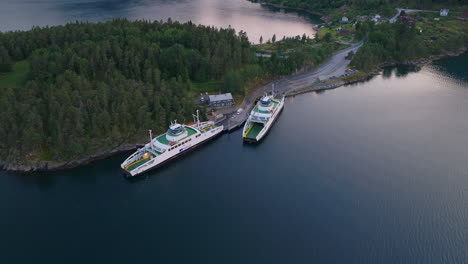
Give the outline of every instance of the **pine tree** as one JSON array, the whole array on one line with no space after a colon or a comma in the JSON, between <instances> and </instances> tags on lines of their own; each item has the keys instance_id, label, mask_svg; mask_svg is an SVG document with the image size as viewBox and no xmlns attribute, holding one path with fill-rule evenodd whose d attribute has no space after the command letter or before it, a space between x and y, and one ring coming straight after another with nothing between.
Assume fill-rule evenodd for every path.
<instances>
[{"instance_id":1,"label":"pine tree","mask_svg":"<svg viewBox=\"0 0 468 264\"><path fill-rule=\"evenodd\" d=\"M7 72L11 71L12 67L12 62L7 50L3 45L0 45L0 72Z\"/></svg>"}]
</instances>

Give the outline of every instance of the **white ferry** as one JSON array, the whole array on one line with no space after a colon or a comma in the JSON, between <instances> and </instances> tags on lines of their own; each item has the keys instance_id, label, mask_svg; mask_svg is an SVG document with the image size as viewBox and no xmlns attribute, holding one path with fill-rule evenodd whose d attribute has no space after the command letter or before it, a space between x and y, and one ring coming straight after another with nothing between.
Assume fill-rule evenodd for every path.
<instances>
[{"instance_id":1,"label":"white ferry","mask_svg":"<svg viewBox=\"0 0 468 264\"><path fill-rule=\"evenodd\" d=\"M157 168L182 155L190 151L220 134L224 128L223 126L217 126L212 122L199 122L198 110L196 115L194 115L195 121L193 125L186 125L178 124L177 121L171 124L167 132L154 138L153 138L150 129L150 142L145 145L144 147L139 149L125 160L121 165L121 168L130 176L135 176L151 169Z\"/></svg>"},{"instance_id":2,"label":"white ferry","mask_svg":"<svg viewBox=\"0 0 468 264\"><path fill-rule=\"evenodd\" d=\"M284 96L280 99L275 99L273 92L270 96L266 95L261 98L251 112L244 126L243 131L243 137L244 141L251 142L257 142L261 140L267 133L275 121L278 117L283 108L284 104Z\"/></svg>"}]
</instances>

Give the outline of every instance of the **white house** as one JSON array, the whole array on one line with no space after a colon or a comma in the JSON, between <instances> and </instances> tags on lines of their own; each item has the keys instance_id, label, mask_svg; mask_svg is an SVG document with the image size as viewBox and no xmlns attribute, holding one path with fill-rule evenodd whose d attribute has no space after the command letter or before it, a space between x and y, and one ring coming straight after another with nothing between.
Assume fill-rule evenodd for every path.
<instances>
[{"instance_id":1,"label":"white house","mask_svg":"<svg viewBox=\"0 0 468 264\"><path fill-rule=\"evenodd\" d=\"M376 22L376 23L380 22L381 18L382 17L378 14L377 14L373 16L371 16L372 21Z\"/></svg>"},{"instance_id":2,"label":"white house","mask_svg":"<svg viewBox=\"0 0 468 264\"><path fill-rule=\"evenodd\" d=\"M357 19L362 22L363 22L369 19L369 16L358 16L358 18Z\"/></svg>"},{"instance_id":3,"label":"white house","mask_svg":"<svg viewBox=\"0 0 468 264\"><path fill-rule=\"evenodd\" d=\"M341 22L341 23L346 24L350 21L349 20L346 16L342 17Z\"/></svg>"},{"instance_id":4,"label":"white house","mask_svg":"<svg viewBox=\"0 0 468 264\"><path fill-rule=\"evenodd\" d=\"M448 16L449 10L450 9L441 9L440 12L440 16L445 16L443 17Z\"/></svg>"}]
</instances>

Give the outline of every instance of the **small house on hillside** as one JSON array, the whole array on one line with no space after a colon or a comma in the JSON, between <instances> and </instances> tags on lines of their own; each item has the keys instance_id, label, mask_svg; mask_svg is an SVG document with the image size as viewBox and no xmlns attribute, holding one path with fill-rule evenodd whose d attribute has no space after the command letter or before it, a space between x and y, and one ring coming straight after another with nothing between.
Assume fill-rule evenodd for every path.
<instances>
[{"instance_id":1,"label":"small house on hillside","mask_svg":"<svg viewBox=\"0 0 468 264\"><path fill-rule=\"evenodd\" d=\"M358 16L357 20L360 20L358 21L363 22L369 19L369 17L367 16Z\"/></svg>"},{"instance_id":2,"label":"small house on hillside","mask_svg":"<svg viewBox=\"0 0 468 264\"><path fill-rule=\"evenodd\" d=\"M449 12L449 9L441 9L440 12L440 16L444 16L442 17L448 16Z\"/></svg>"},{"instance_id":3,"label":"small house on hillside","mask_svg":"<svg viewBox=\"0 0 468 264\"><path fill-rule=\"evenodd\" d=\"M382 17L378 14L371 16L371 20L372 20L376 23L381 22Z\"/></svg>"},{"instance_id":4,"label":"small house on hillside","mask_svg":"<svg viewBox=\"0 0 468 264\"><path fill-rule=\"evenodd\" d=\"M234 101L231 93L225 93L227 94L209 95L209 106L212 107L219 107L232 106L234 103Z\"/></svg>"},{"instance_id":5,"label":"small house on hillside","mask_svg":"<svg viewBox=\"0 0 468 264\"><path fill-rule=\"evenodd\" d=\"M349 20L345 15L344 17L342 17L341 22L342 24L346 24L350 21Z\"/></svg>"}]
</instances>

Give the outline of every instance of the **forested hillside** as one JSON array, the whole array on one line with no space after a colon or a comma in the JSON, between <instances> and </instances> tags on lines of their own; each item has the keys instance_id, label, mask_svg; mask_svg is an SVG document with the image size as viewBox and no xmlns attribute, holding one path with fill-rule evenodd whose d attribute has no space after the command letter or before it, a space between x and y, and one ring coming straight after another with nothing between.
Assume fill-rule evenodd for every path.
<instances>
[{"instance_id":1,"label":"forested hillside","mask_svg":"<svg viewBox=\"0 0 468 264\"><path fill-rule=\"evenodd\" d=\"M228 69L235 69L250 62L252 55L247 37L242 32L238 34L232 29L220 29L168 21L168 23L116 20L111 22L95 24L89 23L78 23L48 28L35 28L31 31L0 33L0 156L5 160L31 158L51 160L67 160L105 149L111 149L140 135L147 129L152 128L163 132L170 120L188 121L195 108L190 94L191 80L203 81L222 78Z\"/></svg>"},{"instance_id":2,"label":"forested hillside","mask_svg":"<svg viewBox=\"0 0 468 264\"><path fill-rule=\"evenodd\" d=\"M366 72L372 70L382 63L406 62L461 49L468 41L468 31L467 22L455 16L460 16L467 6L468 0L357 0L265 0L268 2L285 6L308 9L325 13L335 24L340 22L343 16L347 16L351 24L355 24L356 40L365 40L365 45L358 50L351 63L356 69ZM418 12L407 15L394 24L384 23L375 23L371 21L361 22L357 19L358 16L374 14L380 14L390 18L396 14L395 7L411 8L433 10L437 12ZM439 8L450 8L451 16L439 18Z\"/></svg>"},{"instance_id":3,"label":"forested hillside","mask_svg":"<svg viewBox=\"0 0 468 264\"><path fill-rule=\"evenodd\" d=\"M318 64L327 58L338 47L325 45L312 49L307 46L291 51L286 58L257 58L245 32L236 33L234 29L218 29L212 27L169 21L157 22L117 20L104 23L75 23L47 28L34 28L29 31L7 32L0 34L0 162L23 164L29 160L66 161L112 149L124 143L133 143L146 137L146 130L151 128L157 133L163 132L171 120L176 119L181 122L188 122L196 109L194 103L196 94L203 89L204 84L221 83L220 90L241 95L245 93L246 83L253 79L257 80L270 76L288 74L306 64Z\"/></svg>"},{"instance_id":4,"label":"forested hillside","mask_svg":"<svg viewBox=\"0 0 468 264\"><path fill-rule=\"evenodd\" d=\"M455 20L449 27L438 28L423 22L412 24L401 22L394 24L383 23L376 25L370 22L358 24L357 28L359 36L367 36L366 43L354 56L351 65L360 70L369 71L373 69L381 63L386 62L404 62L440 54L447 51L455 51L468 43L468 35L464 22ZM455 24L456 21L460 25Z\"/></svg>"}]
</instances>

